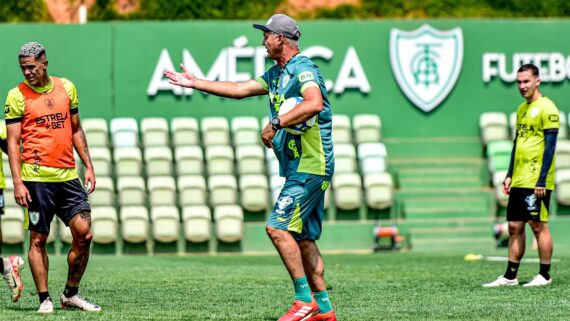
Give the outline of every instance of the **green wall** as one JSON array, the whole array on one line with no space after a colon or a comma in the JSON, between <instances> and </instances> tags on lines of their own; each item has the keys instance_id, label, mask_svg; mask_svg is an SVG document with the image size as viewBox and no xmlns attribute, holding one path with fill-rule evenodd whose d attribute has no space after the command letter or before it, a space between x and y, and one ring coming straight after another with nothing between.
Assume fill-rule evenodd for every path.
<instances>
[{"instance_id":1,"label":"green wall","mask_svg":"<svg viewBox=\"0 0 570 321\"><path fill-rule=\"evenodd\" d=\"M376 113L382 117L385 137L437 137L478 136L478 116L485 111L512 112L521 101L515 82L502 80L496 77L487 82L483 80L483 54L491 52L505 54L509 71L513 69L511 59L512 53L559 53L564 60L558 63L570 75L570 43L564 40L570 27L570 20L379 20L375 21L300 21L302 33L300 45L302 50L321 45L333 55L330 59L314 58L326 78L336 82L346 55L352 50L356 55L369 84L370 92L363 92L357 88L348 88L341 92L330 94L335 114ZM17 62L17 52L22 43L32 40L42 42L47 48L50 74L70 78L78 87L81 103L80 109L83 117L106 117L129 116L139 118L150 116L191 116L200 117L214 115L230 116L245 115L266 116L266 96L236 101L210 96L195 92L191 95L176 95L169 91L160 91L155 95L147 95L150 82L162 52L165 48L175 66L183 60L183 50L188 51L204 74L213 69L221 71L223 79L227 72L242 73L244 77L253 77L256 69L252 52L263 53L261 33L251 27L251 21L220 22L216 21L178 22L91 23L83 26L38 24L0 25L0 37L3 49L0 53L0 66L3 76L0 86L0 92L5 93L22 79ZM426 24L443 31L459 27L463 37L463 64L457 82L445 100L429 113L422 111L406 98L395 79L390 62L390 30L394 28L409 31ZM544 94L552 98L561 110L568 112L567 102L570 98L568 76L558 81L545 81L541 87ZM224 49L225 53L242 54L246 57L234 59L221 54ZM270 66L271 61L261 61L261 68ZM353 68L348 74L349 78L359 71ZM216 60L223 68L211 68ZM235 69L227 66L235 62ZM546 60L542 67L549 67Z\"/></svg>"}]
</instances>

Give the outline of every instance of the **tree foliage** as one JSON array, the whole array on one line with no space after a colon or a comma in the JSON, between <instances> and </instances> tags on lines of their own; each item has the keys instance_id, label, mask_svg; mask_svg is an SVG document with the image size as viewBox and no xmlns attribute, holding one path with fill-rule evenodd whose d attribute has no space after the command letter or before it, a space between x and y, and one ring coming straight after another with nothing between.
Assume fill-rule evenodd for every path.
<instances>
[{"instance_id":1,"label":"tree foliage","mask_svg":"<svg viewBox=\"0 0 570 321\"><path fill-rule=\"evenodd\" d=\"M0 4L0 22L18 23L21 22L42 22L51 20L47 7L43 0L2 0Z\"/></svg>"}]
</instances>

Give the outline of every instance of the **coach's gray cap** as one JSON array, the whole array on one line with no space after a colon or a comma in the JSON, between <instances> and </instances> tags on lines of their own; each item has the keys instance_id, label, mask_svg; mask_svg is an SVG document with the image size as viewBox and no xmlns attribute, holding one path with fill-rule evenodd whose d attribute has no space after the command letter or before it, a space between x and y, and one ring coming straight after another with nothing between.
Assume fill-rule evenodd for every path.
<instances>
[{"instance_id":1,"label":"coach's gray cap","mask_svg":"<svg viewBox=\"0 0 570 321\"><path fill-rule=\"evenodd\" d=\"M277 33L282 34L287 38L295 40L299 40L301 33L295 20L288 16L284 14L275 14L269 19L265 25L253 24L254 28L264 31L269 31Z\"/></svg>"}]
</instances>

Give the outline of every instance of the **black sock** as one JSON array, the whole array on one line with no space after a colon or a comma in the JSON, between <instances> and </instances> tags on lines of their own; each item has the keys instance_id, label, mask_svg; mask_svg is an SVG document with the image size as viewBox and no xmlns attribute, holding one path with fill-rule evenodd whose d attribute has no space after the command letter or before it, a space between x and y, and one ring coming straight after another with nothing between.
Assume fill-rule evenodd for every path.
<instances>
[{"instance_id":1,"label":"black sock","mask_svg":"<svg viewBox=\"0 0 570 321\"><path fill-rule=\"evenodd\" d=\"M64 295L68 298L69 298L77 294L78 292L78 287L73 287L66 284L64 291Z\"/></svg>"},{"instance_id":2,"label":"black sock","mask_svg":"<svg viewBox=\"0 0 570 321\"><path fill-rule=\"evenodd\" d=\"M47 299L49 298L51 300L50 296L48 291L44 292L40 292L38 293L40 302L41 303Z\"/></svg>"},{"instance_id":3,"label":"black sock","mask_svg":"<svg viewBox=\"0 0 570 321\"><path fill-rule=\"evenodd\" d=\"M516 278L518 270L520 263L516 263L509 260L508 263L508 265L506 271L504 275L505 278L512 280Z\"/></svg>"},{"instance_id":4,"label":"black sock","mask_svg":"<svg viewBox=\"0 0 570 321\"><path fill-rule=\"evenodd\" d=\"M539 274L543 276L546 280L548 280L550 279L550 275L549 273L551 264L544 264L540 263L540 267Z\"/></svg>"}]
</instances>

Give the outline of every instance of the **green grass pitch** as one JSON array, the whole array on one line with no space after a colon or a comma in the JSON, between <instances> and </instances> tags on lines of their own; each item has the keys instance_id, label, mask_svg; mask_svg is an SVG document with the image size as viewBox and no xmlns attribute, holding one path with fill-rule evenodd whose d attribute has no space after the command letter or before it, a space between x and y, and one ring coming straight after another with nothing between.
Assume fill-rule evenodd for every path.
<instances>
[{"instance_id":1,"label":"green grass pitch","mask_svg":"<svg viewBox=\"0 0 570 321\"><path fill-rule=\"evenodd\" d=\"M28 265L23 271L24 291L22 299L16 303L9 302L9 289L2 284L0 307L0 320L212 320L277 320L289 307L292 301L292 285L278 256L195 256L93 256L80 289L85 296L102 306L102 312L96 313L60 309L58 301L64 286L67 269L65 256L52 256L50 262L51 268L49 278L50 293L54 298L56 309L52 315L44 316L34 314L39 304ZM463 253L417 253L409 252L355 255L325 255L326 277L330 288L331 300L336 307L339 320L568 320L570 304L570 269L564 267L569 257L555 256L561 261L554 264L552 270L554 282L549 287L525 289L520 286L485 290L480 284L490 281L503 272L505 262L463 261ZM520 281L529 281L538 270L538 263L522 263L519 274Z\"/></svg>"}]
</instances>

